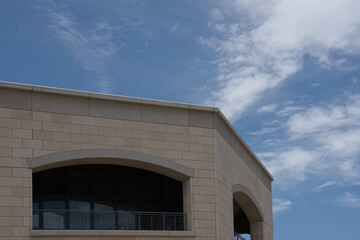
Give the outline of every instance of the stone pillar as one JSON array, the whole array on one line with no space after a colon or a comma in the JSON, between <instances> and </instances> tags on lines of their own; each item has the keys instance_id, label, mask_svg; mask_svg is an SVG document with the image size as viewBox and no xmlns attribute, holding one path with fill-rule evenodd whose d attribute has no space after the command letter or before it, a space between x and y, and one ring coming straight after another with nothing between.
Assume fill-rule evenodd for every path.
<instances>
[{"instance_id":1,"label":"stone pillar","mask_svg":"<svg viewBox=\"0 0 360 240\"><path fill-rule=\"evenodd\" d=\"M250 224L250 228L251 240L265 240L264 237L264 222L262 221L258 222L251 222ZM266 240L268 240L267 238Z\"/></svg>"}]
</instances>

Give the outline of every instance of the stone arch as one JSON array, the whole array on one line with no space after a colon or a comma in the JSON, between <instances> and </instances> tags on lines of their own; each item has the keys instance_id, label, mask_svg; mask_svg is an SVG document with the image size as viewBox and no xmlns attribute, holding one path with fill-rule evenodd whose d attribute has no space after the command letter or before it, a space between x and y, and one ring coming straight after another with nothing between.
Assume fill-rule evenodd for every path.
<instances>
[{"instance_id":1,"label":"stone arch","mask_svg":"<svg viewBox=\"0 0 360 240\"><path fill-rule=\"evenodd\" d=\"M84 150L79 150L60 152L42 156L35 158L27 159L28 166L33 170L33 173L53 168L75 165L90 164L107 164L127 166L147 170L161 174L177 180L183 182L194 175L194 169L189 168L164 158L144 153L124 150L102 149L82 149Z\"/></svg>"},{"instance_id":2,"label":"stone arch","mask_svg":"<svg viewBox=\"0 0 360 240\"><path fill-rule=\"evenodd\" d=\"M264 240L264 216L262 211L258 202L254 196L248 188L241 184L237 184L232 186L234 204L237 203L241 208L245 216L249 229L245 232L250 234L252 240ZM235 224L234 226L234 233L235 231Z\"/></svg>"},{"instance_id":3,"label":"stone arch","mask_svg":"<svg viewBox=\"0 0 360 240\"><path fill-rule=\"evenodd\" d=\"M242 208L250 222L256 222L263 221L264 218L260 206L255 198L248 188L241 184L236 184L232 186L233 196L234 199Z\"/></svg>"}]
</instances>

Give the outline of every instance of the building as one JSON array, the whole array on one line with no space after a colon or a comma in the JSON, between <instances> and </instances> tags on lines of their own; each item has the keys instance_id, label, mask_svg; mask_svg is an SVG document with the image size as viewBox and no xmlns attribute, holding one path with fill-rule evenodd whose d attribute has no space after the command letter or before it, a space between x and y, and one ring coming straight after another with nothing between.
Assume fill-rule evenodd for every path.
<instances>
[{"instance_id":1,"label":"building","mask_svg":"<svg viewBox=\"0 0 360 240\"><path fill-rule=\"evenodd\" d=\"M52 239L100 239L104 240L123 239L201 239L205 240L234 239L234 233L251 233L251 239L273 240L272 198L271 185L273 178L230 124L217 108L68 90L0 82L0 239L14 240L37 239L45 240Z\"/></svg>"}]
</instances>

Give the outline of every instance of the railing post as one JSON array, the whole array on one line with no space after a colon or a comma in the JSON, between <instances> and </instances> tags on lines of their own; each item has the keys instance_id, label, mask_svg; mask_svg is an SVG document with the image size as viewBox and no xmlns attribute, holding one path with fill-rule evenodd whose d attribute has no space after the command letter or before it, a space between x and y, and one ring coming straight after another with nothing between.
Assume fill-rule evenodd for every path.
<instances>
[{"instance_id":1,"label":"railing post","mask_svg":"<svg viewBox=\"0 0 360 240\"><path fill-rule=\"evenodd\" d=\"M137 214L139 215L139 230L141 230L141 213Z\"/></svg>"},{"instance_id":2,"label":"railing post","mask_svg":"<svg viewBox=\"0 0 360 240\"><path fill-rule=\"evenodd\" d=\"M187 214L185 213L183 213L183 218L184 224L183 222L184 226L184 230L187 231L188 229L187 223L188 225L187 218Z\"/></svg>"},{"instance_id":3,"label":"railing post","mask_svg":"<svg viewBox=\"0 0 360 240\"><path fill-rule=\"evenodd\" d=\"M153 214L149 215L151 216L151 230L153 230Z\"/></svg>"},{"instance_id":4,"label":"railing post","mask_svg":"<svg viewBox=\"0 0 360 240\"><path fill-rule=\"evenodd\" d=\"M162 213L163 219L163 232L165 229L165 213Z\"/></svg>"}]
</instances>

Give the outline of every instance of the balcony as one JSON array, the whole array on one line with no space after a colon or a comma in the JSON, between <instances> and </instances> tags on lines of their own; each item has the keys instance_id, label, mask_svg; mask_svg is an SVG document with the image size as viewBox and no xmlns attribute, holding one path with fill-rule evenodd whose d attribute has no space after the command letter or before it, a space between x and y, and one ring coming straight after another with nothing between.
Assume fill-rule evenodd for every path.
<instances>
[{"instance_id":1,"label":"balcony","mask_svg":"<svg viewBox=\"0 0 360 240\"><path fill-rule=\"evenodd\" d=\"M33 209L33 229L36 230L119 230L117 231L126 230L131 230L162 231L187 231L187 221L185 213L161 212L142 212L120 211L82 211L60 210L45 210Z\"/></svg>"}]
</instances>

